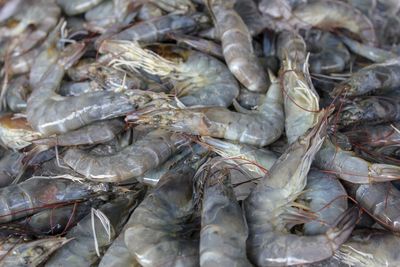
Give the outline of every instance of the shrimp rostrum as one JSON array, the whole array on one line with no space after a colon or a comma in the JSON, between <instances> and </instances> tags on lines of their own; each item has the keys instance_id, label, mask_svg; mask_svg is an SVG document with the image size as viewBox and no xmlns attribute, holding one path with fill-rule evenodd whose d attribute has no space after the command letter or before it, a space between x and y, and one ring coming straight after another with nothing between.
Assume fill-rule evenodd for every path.
<instances>
[{"instance_id":1,"label":"shrimp rostrum","mask_svg":"<svg viewBox=\"0 0 400 267\"><path fill-rule=\"evenodd\" d=\"M283 266L310 263L320 261L333 255L334 251L345 241L351 233L358 215L354 210L349 210L340 216L333 225L323 234L311 236L300 236L288 233L286 228L288 223L300 222L305 216L293 208L296 199L306 186L306 179L312 160L324 141L327 123L325 117L321 116L318 124L295 142L291 144L274 165L245 201L246 218L249 229L249 236L247 242L248 255L251 261L259 266Z\"/></svg>"},{"instance_id":2,"label":"shrimp rostrum","mask_svg":"<svg viewBox=\"0 0 400 267\"><path fill-rule=\"evenodd\" d=\"M147 124L159 126L175 131L204 136L208 136L230 140L261 147L274 142L281 136L284 126L283 101L282 92L279 85L279 81L275 79L272 83L262 103L257 110L244 113L234 112L224 108L215 107L203 108L194 108L180 109L176 108L148 109L139 110L127 116L127 120L142 124Z\"/></svg>"}]
</instances>

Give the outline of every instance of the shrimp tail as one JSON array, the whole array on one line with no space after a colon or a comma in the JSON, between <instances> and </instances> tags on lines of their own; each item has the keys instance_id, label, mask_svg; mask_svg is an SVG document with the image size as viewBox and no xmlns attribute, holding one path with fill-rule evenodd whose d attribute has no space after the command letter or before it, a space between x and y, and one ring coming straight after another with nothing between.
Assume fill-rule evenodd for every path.
<instances>
[{"instance_id":1,"label":"shrimp tail","mask_svg":"<svg viewBox=\"0 0 400 267\"><path fill-rule=\"evenodd\" d=\"M340 245L344 243L348 238L353 230L359 217L359 211L357 207L353 207L344 212L336 221L334 225L336 225L335 226L329 229L326 233L327 236L334 246L334 250L338 249Z\"/></svg>"}]
</instances>

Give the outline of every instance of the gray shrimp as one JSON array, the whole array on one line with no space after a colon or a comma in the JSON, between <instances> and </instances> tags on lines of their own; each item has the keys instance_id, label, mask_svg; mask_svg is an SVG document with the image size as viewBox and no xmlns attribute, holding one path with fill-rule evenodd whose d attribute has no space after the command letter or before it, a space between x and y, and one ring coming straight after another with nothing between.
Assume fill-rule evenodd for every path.
<instances>
[{"instance_id":1,"label":"gray shrimp","mask_svg":"<svg viewBox=\"0 0 400 267\"><path fill-rule=\"evenodd\" d=\"M375 221L388 230L395 232L400 232L400 210L399 206L400 198L400 191L389 182L385 183L363 184L344 183L349 195L355 199L361 207L365 209L375 220Z\"/></svg>"},{"instance_id":2,"label":"gray shrimp","mask_svg":"<svg viewBox=\"0 0 400 267\"><path fill-rule=\"evenodd\" d=\"M188 139L181 135L168 132L160 129L149 133L143 138L131 145L112 155L102 156L91 155L84 151L77 149L69 149L63 157L65 163L77 172L94 181L115 182L122 182L132 178L141 176L147 171L159 166L182 147L189 144Z\"/></svg>"},{"instance_id":3,"label":"gray shrimp","mask_svg":"<svg viewBox=\"0 0 400 267\"><path fill-rule=\"evenodd\" d=\"M287 226L293 223L300 223L304 215L298 210L294 208L296 199L306 186L308 172L312 161L325 139L327 123L326 117L331 111L321 112L318 124L295 142L291 144L274 165L268 174L259 183L244 202L247 223L249 228L249 236L247 240L248 257L255 264L259 266L283 266L316 262L332 256L334 252L348 237L351 233L358 217L354 210L349 210L340 216L334 224L326 233L313 236L298 236L288 232Z\"/></svg>"},{"instance_id":4,"label":"gray shrimp","mask_svg":"<svg viewBox=\"0 0 400 267\"><path fill-rule=\"evenodd\" d=\"M214 22L221 40L224 57L229 69L233 74L248 90L264 93L268 90L269 84L268 78L263 68L255 54L253 48L251 35L246 25L238 14L234 9L235 1L229 0L222 1L220 0L205 0L206 4L211 11Z\"/></svg>"},{"instance_id":5,"label":"gray shrimp","mask_svg":"<svg viewBox=\"0 0 400 267\"><path fill-rule=\"evenodd\" d=\"M376 34L373 25L369 19L359 11L346 3L339 1L327 0L313 1L292 7L288 0L283 1L279 0L264 0L259 4L259 8L270 28L282 30L303 29L307 29L314 27L326 30L345 29L356 35L365 43L372 44L376 44L377 40Z\"/></svg>"},{"instance_id":6,"label":"gray shrimp","mask_svg":"<svg viewBox=\"0 0 400 267\"><path fill-rule=\"evenodd\" d=\"M97 144L106 142L116 138L117 135L123 131L125 125L123 121L119 119L110 119L112 120L101 121L90 124L76 130L67 132L59 135L41 139L32 142L32 143L52 146L67 146L90 145Z\"/></svg>"},{"instance_id":7,"label":"gray shrimp","mask_svg":"<svg viewBox=\"0 0 400 267\"><path fill-rule=\"evenodd\" d=\"M167 39L168 33L191 33L208 25L209 19L203 13L195 13L188 15L170 14L136 24L118 33L106 32L95 42L96 47L101 47L103 41L107 41L108 39L115 40L122 40L133 41L141 43L148 43L159 42Z\"/></svg>"},{"instance_id":8,"label":"gray shrimp","mask_svg":"<svg viewBox=\"0 0 400 267\"><path fill-rule=\"evenodd\" d=\"M400 77L398 74L400 71L400 57L396 57L388 60L382 63L373 64L361 69L353 74L347 80L335 87L331 94L333 96L344 94L348 96L358 96L366 94L372 91L379 91L394 90L400 86Z\"/></svg>"},{"instance_id":9,"label":"gray shrimp","mask_svg":"<svg viewBox=\"0 0 400 267\"><path fill-rule=\"evenodd\" d=\"M156 5L165 11L169 13L189 13L195 11L195 6L192 2L191 0L147 0L147 1Z\"/></svg>"},{"instance_id":10,"label":"gray shrimp","mask_svg":"<svg viewBox=\"0 0 400 267\"><path fill-rule=\"evenodd\" d=\"M139 11L138 10L137 19L140 21L145 21L157 18L163 16L164 13L163 10L156 5L150 2L146 2L142 4Z\"/></svg>"},{"instance_id":11,"label":"gray shrimp","mask_svg":"<svg viewBox=\"0 0 400 267\"><path fill-rule=\"evenodd\" d=\"M230 105L239 92L239 87L236 80L225 65L218 60L208 55L199 52L188 50L171 45L157 45L151 46L158 54L142 48L137 44L131 42L121 41L104 41L99 50L102 53L108 52L112 54L115 59L110 62L115 67L123 67L136 72L144 71L150 74L159 76L164 79L171 81L174 86L173 91L185 106L211 106L226 107Z\"/></svg>"},{"instance_id":12,"label":"gray shrimp","mask_svg":"<svg viewBox=\"0 0 400 267\"><path fill-rule=\"evenodd\" d=\"M13 112L21 112L25 111L27 103L27 99L30 92L30 88L29 86L27 77L25 75L21 76L20 76L13 79L8 86L7 92L5 97L8 108Z\"/></svg>"},{"instance_id":13,"label":"gray shrimp","mask_svg":"<svg viewBox=\"0 0 400 267\"><path fill-rule=\"evenodd\" d=\"M304 40L300 35L285 31L280 34L277 41L279 50L278 55L282 62L281 72L280 76L282 81L282 86L285 93L284 96L285 129L289 144L294 142L310 128L314 126L317 121L319 108L319 97L313 86L309 73L306 58L306 46Z\"/></svg>"},{"instance_id":14,"label":"gray shrimp","mask_svg":"<svg viewBox=\"0 0 400 267\"><path fill-rule=\"evenodd\" d=\"M199 241L195 234L199 229L198 220L194 219L195 207L195 203L193 195L193 177L199 165L204 161L202 159L185 164L181 164L164 175L160 180L156 187L141 203L131 215L130 226L125 232L125 243L130 252L143 267L166 266L199 266Z\"/></svg>"},{"instance_id":15,"label":"gray shrimp","mask_svg":"<svg viewBox=\"0 0 400 267\"><path fill-rule=\"evenodd\" d=\"M317 235L326 233L329 228L333 227L335 222L340 215L347 210L348 206L347 201L347 194L344 188L337 178L336 175L325 173L319 170L310 170L307 177L307 184L305 188L305 193L299 197L305 201L306 205L318 216L316 220L305 223L303 227L305 235Z\"/></svg>"},{"instance_id":16,"label":"gray shrimp","mask_svg":"<svg viewBox=\"0 0 400 267\"><path fill-rule=\"evenodd\" d=\"M219 266L223 267L238 266L253 266L248 260L246 254L246 249L247 229L242 212L242 209L236 199L230 179L228 170L225 170L218 165L218 157L207 163L204 171L203 192L201 220L200 245L200 266L204 267L209 266Z\"/></svg>"},{"instance_id":17,"label":"gray shrimp","mask_svg":"<svg viewBox=\"0 0 400 267\"><path fill-rule=\"evenodd\" d=\"M104 0L57 0L57 4L62 8L65 13L69 16L77 15L85 12L91 9L103 1Z\"/></svg>"},{"instance_id":18,"label":"gray shrimp","mask_svg":"<svg viewBox=\"0 0 400 267\"><path fill-rule=\"evenodd\" d=\"M100 192L106 192L108 189L108 185L102 184L78 183L68 179L61 179L35 178L31 178L19 184L8 186L0 189L1 204L0 209L0 222L3 223L7 222L28 216L50 207L54 204L59 204L64 202L73 201L86 198Z\"/></svg>"},{"instance_id":19,"label":"gray shrimp","mask_svg":"<svg viewBox=\"0 0 400 267\"><path fill-rule=\"evenodd\" d=\"M6 154L1 157L0 162L0 188L6 187L7 186L11 184L17 176L21 174L24 170L24 166L23 161L25 157L24 153L14 152L8 151Z\"/></svg>"},{"instance_id":20,"label":"gray shrimp","mask_svg":"<svg viewBox=\"0 0 400 267\"><path fill-rule=\"evenodd\" d=\"M346 151L336 146L327 138L319 152L316 154L314 164L319 168L334 173L342 179L349 182L357 184L376 182L384 182L400 179L400 167L395 165L373 163L356 156L354 152L350 151Z\"/></svg>"},{"instance_id":21,"label":"gray shrimp","mask_svg":"<svg viewBox=\"0 0 400 267\"><path fill-rule=\"evenodd\" d=\"M373 124L371 125L382 123L396 121L400 120L400 97L372 96L366 96L364 97L359 97L352 99L345 99L339 114L339 124L342 126L349 126L363 124Z\"/></svg>"},{"instance_id":22,"label":"gray shrimp","mask_svg":"<svg viewBox=\"0 0 400 267\"><path fill-rule=\"evenodd\" d=\"M115 199L103 205L97 211L92 209L92 213L83 218L80 222L67 233L66 237L74 239L53 254L44 266L48 267L55 266L73 266L77 267L92 266L99 260L99 256L104 253L107 248L118 235L132 210L136 207L138 192L130 192L120 195ZM101 211L101 215L93 216Z\"/></svg>"},{"instance_id":23,"label":"gray shrimp","mask_svg":"<svg viewBox=\"0 0 400 267\"><path fill-rule=\"evenodd\" d=\"M259 10L257 5L257 1L253 0L236 0L234 7L234 8L243 20L247 27L251 35L251 36L255 36L263 32L267 25L265 25L261 14Z\"/></svg>"},{"instance_id":24,"label":"gray shrimp","mask_svg":"<svg viewBox=\"0 0 400 267\"><path fill-rule=\"evenodd\" d=\"M175 131L198 135L215 137L261 147L274 142L281 136L284 126L283 101L283 97L278 80L271 78L271 85L262 104L257 110L244 113L234 112L227 109L218 107L181 109L171 108L137 111L127 116L127 119L140 124L147 124L164 127Z\"/></svg>"},{"instance_id":25,"label":"gray shrimp","mask_svg":"<svg viewBox=\"0 0 400 267\"><path fill-rule=\"evenodd\" d=\"M103 91L90 93L76 97L62 97L55 92L62 80L66 69L82 54L84 48L82 44L77 43L68 46L64 53L53 66L35 87L28 100L27 107L27 118L32 127L44 135L48 135L67 132L71 130L75 130L92 122L121 116L134 109L133 103L131 104L128 96L118 93ZM48 110L54 110L49 114Z\"/></svg>"},{"instance_id":26,"label":"gray shrimp","mask_svg":"<svg viewBox=\"0 0 400 267\"><path fill-rule=\"evenodd\" d=\"M25 267L27 266L32 267L41 266L51 254L61 247L70 242L70 239L57 237L53 237L51 238L41 239L33 241L18 243L18 240L2 240L0 248L0 265L4 267Z\"/></svg>"}]
</instances>

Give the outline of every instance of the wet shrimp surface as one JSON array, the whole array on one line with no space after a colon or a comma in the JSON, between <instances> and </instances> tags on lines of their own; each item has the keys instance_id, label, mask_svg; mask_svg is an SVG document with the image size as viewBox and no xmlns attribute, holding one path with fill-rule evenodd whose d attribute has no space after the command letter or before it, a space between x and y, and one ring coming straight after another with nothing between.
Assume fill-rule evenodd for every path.
<instances>
[{"instance_id":1,"label":"wet shrimp surface","mask_svg":"<svg viewBox=\"0 0 400 267\"><path fill-rule=\"evenodd\" d=\"M331 266L400 266L400 76L400 2L394 0L0 0L0 266L164 267Z\"/></svg>"}]
</instances>

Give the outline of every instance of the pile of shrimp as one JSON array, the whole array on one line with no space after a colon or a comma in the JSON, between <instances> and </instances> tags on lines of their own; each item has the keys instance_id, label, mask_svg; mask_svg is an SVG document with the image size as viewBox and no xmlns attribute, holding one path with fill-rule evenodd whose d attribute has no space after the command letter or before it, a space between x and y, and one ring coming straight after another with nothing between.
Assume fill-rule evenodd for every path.
<instances>
[{"instance_id":1,"label":"pile of shrimp","mask_svg":"<svg viewBox=\"0 0 400 267\"><path fill-rule=\"evenodd\" d=\"M400 139L400 2L396 0L0 0L0 266L164 267L181 266L221 267L246 266L400 266Z\"/></svg>"}]
</instances>

